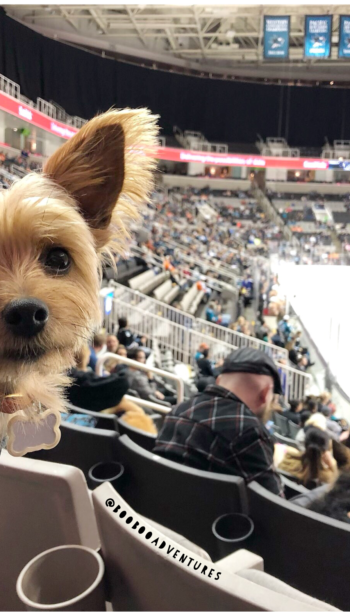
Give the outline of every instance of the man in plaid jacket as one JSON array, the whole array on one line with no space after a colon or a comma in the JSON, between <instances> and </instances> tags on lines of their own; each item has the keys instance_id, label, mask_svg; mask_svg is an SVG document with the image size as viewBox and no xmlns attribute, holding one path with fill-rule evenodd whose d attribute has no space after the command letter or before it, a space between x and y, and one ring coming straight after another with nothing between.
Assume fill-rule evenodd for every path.
<instances>
[{"instance_id":1,"label":"man in plaid jacket","mask_svg":"<svg viewBox=\"0 0 350 612\"><path fill-rule=\"evenodd\" d=\"M283 484L273 465L274 444L263 423L263 419L272 401L274 393L281 394L282 390L277 368L271 358L261 351L245 348L235 351L227 357L215 384L207 386L204 392L196 394L193 398L175 407L165 419L153 452L163 457L188 466L208 471L230 474L243 477L247 483L255 480L273 493L283 496Z\"/></svg>"}]
</instances>

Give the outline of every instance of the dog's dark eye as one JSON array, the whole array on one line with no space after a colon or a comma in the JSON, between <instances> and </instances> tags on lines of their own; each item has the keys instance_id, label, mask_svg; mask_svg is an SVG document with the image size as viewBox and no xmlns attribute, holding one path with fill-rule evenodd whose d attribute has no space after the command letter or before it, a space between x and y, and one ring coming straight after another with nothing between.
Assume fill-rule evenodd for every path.
<instances>
[{"instance_id":1,"label":"dog's dark eye","mask_svg":"<svg viewBox=\"0 0 350 612\"><path fill-rule=\"evenodd\" d=\"M69 253L64 249L59 247L55 247L50 250L44 255L43 259L43 263L46 269L49 273L58 274L62 274L67 273L69 269L71 264L71 259Z\"/></svg>"}]
</instances>

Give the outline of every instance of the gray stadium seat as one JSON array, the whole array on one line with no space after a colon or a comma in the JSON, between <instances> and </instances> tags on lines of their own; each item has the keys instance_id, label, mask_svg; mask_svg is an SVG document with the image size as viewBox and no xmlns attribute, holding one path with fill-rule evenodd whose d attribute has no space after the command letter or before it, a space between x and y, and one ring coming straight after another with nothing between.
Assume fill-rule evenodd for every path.
<instances>
[{"instance_id":1,"label":"gray stadium seat","mask_svg":"<svg viewBox=\"0 0 350 612\"><path fill-rule=\"evenodd\" d=\"M291 499L296 496L304 494L308 492L308 489L301 484L300 483L299 479L294 478L289 474L287 472L283 472L279 470L277 470L281 477L283 483L286 499Z\"/></svg>"},{"instance_id":2,"label":"gray stadium seat","mask_svg":"<svg viewBox=\"0 0 350 612\"><path fill-rule=\"evenodd\" d=\"M155 442L157 438L157 434L152 434L141 430L137 428L130 425L121 419L118 419L118 424L120 435L126 434L131 440L144 449L151 452L155 445Z\"/></svg>"},{"instance_id":3,"label":"gray stadium seat","mask_svg":"<svg viewBox=\"0 0 350 612\"><path fill-rule=\"evenodd\" d=\"M61 440L57 446L49 450L44 450L36 451L27 455L27 457L74 466L82 470L86 477L90 468L94 465L100 462L118 461L118 442L119 434L115 431L85 427L63 422L60 427L61 431Z\"/></svg>"},{"instance_id":4,"label":"gray stadium seat","mask_svg":"<svg viewBox=\"0 0 350 612\"><path fill-rule=\"evenodd\" d=\"M248 485L249 515L254 521L255 529L253 537L247 543L245 547L264 558L265 571L307 594L325 601L342 610L348 610L350 599L350 584L349 580L350 564L350 525L315 513L295 505L269 492L254 481Z\"/></svg>"},{"instance_id":5,"label":"gray stadium seat","mask_svg":"<svg viewBox=\"0 0 350 612\"><path fill-rule=\"evenodd\" d=\"M275 422L276 424L279 428L282 435L287 437L290 435L289 432L289 424L288 419L277 412L275 412L274 415Z\"/></svg>"},{"instance_id":6,"label":"gray stadium seat","mask_svg":"<svg viewBox=\"0 0 350 612\"><path fill-rule=\"evenodd\" d=\"M211 529L213 521L223 514L234 512L246 512L246 489L243 479L235 476L212 473L186 467L153 454L141 448L125 435L118 439L118 460L125 466L125 476L118 483L117 489L127 502L139 513L179 533L207 551L213 560L219 559L216 541Z\"/></svg>"},{"instance_id":7,"label":"gray stadium seat","mask_svg":"<svg viewBox=\"0 0 350 612\"><path fill-rule=\"evenodd\" d=\"M4 450L1 455L0 468L0 488L1 492L0 515L0 548L3 553L0 558L0 610L26 610L16 594L16 580L23 567L35 556L53 547L67 545L80 545L96 549L100 546L96 523L87 486L82 472L73 467L33 460L26 457L13 457Z\"/></svg>"},{"instance_id":8,"label":"gray stadium seat","mask_svg":"<svg viewBox=\"0 0 350 612\"><path fill-rule=\"evenodd\" d=\"M294 439L295 439L297 435L300 430L299 426L290 420L289 420L288 424L289 428L289 436Z\"/></svg>"},{"instance_id":9,"label":"gray stadium seat","mask_svg":"<svg viewBox=\"0 0 350 612\"><path fill-rule=\"evenodd\" d=\"M114 610L203 610L269 610L300 611L335 610L277 580L263 571L263 560L245 550L240 550L215 564L199 555L200 551L193 551L193 544L185 541L173 532L164 532L164 526L159 525L138 514L107 482L93 492L92 496L101 542L102 553L106 566L106 574L109 590L108 596ZM220 569L220 579L206 579L201 575L208 570L208 566L213 569ZM200 574L189 566L192 561L201 570ZM169 549L178 550L174 555L168 553ZM106 498L111 500L111 506L106 506Z\"/></svg>"},{"instance_id":10,"label":"gray stadium seat","mask_svg":"<svg viewBox=\"0 0 350 612\"><path fill-rule=\"evenodd\" d=\"M298 443L294 440L290 438L284 436L276 432L274 432L273 436L276 442L278 443L287 445L299 450L299 448Z\"/></svg>"}]
</instances>

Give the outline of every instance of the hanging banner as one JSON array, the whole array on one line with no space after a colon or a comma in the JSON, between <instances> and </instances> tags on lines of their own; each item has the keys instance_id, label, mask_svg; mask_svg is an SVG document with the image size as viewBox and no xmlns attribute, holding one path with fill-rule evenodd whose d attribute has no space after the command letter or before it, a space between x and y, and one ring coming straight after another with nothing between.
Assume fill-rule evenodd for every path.
<instances>
[{"instance_id":1,"label":"hanging banner","mask_svg":"<svg viewBox=\"0 0 350 612\"><path fill-rule=\"evenodd\" d=\"M342 15L339 19L339 33L338 56L340 58L350 58L350 15Z\"/></svg>"},{"instance_id":2,"label":"hanging banner","mask_svg":"<svg viewBox=\"0 0 350 612\"><path fill-rule=\"evenodd\" d=\"M289 59L289 42L290 20L290 16L264 16L264 59Z\"/></svg>"},{"instance_id":3,"label":"hanging banner","mask_svg":"<svg viewBox=\"0 0 350 612\"><path fill-rule=\"evenodd\" d=\"M331 51L332 23L332 16L328 15L318 16L310 15L305 17L305 29L304 52L304 57L308 59L326 59L330 57Z\"/></svg>"}]
</instances>

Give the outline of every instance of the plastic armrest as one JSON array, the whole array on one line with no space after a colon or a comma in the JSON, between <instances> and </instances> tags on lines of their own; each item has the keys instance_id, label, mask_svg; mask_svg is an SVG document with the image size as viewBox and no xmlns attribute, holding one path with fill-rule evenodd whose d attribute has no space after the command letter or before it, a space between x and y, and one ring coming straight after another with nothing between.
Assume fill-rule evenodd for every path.
<instances>
[{"instance_id":1,"label":"plastic armrest","mask_svg":"<svg viewBox=\"0 0 350 612\"><path fill-rule=\"evenodd\" d=\"M255 569L259 570L264 571L264 563L263 558L245 549L240 549L217 562L215 565L228 572L229 573L234 574L242 570L247 569Z\"/></svg>"}]
</instances>

